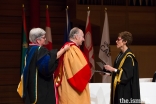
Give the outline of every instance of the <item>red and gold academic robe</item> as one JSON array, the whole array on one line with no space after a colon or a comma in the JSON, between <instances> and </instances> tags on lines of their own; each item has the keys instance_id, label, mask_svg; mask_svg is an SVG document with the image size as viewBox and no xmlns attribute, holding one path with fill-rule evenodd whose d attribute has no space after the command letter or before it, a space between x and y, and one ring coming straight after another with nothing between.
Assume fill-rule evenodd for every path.
<instances>
[{"instance_id":1,"label":"red and gold academic robe","mask_svg":"<svg viewBox=\"0 0 156 104\"><path fill-rule=\"evenodd\" d=\"M90 104L90 98L89 85L89 81L91 77L91 71L88 63L85 57L79 48L73 43L70 47L70 49L63 55L61 57L59 61L59 66L55 74L55 80L58 90L59 104Z\"/></svg>"}]
</instances>

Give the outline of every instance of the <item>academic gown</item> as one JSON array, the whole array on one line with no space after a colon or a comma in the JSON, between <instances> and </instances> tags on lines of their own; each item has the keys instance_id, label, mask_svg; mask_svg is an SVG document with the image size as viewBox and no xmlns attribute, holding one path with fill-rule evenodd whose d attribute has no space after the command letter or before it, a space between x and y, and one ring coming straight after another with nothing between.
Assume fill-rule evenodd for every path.
<instances>
[{"instance_id":1,"label":"academic gown","mask_svg":"<svg viewBox=\"0 0 156 104\"><path fill-rule=\"evenodd\" d=\"M54 85L53 77L53 73L56 68L58 64L57 57L57 50L54 50L48 51L46 48L37 46L30 46L28 49L26 59L26 65L23 73L24 83L24 98L25 104L56 104L55 92Z\"/></svg>"},{"instance_id":2,"label":"academic gown","mask_svg":"<svg viewBox=\"0 0 156 104\"><path fill-rule=\"evenodd\" d=\"M115 74L115 72L112 73L111 93L111 104L114 104L127 103L127 101L129 102L133 102L133 104L140 104L140 89L139 80L138 67L138 63L133 55L131 54L126 55L129 51L130 52L132 51L128 48L125 53L120 52L120 53L116 59L114 63L114 68L118 69L118 70ZM116 75L121 75L118 81L117 82L116 87L114 83ZM123 63L121 62L124 57L125 56L125 61L124 59L123 64L119 70L119 67L119 66Z\"/></svg>"},{"instance_id":3,"label":"academic gown","mask_svg":"<svg viewBox=\"0 0 156 104\"><path fill-rule=\"evenodd\" d=\"M156 71L153 76L152 82L156 82Z\"/></svg>"},{"instance_id":4,"label":"academic gown","mask_svg":"<svg viewBox=\"0 0 156 104\"><path fill-rule=\"evenodd\" d=\"M59 104L91 104L89 88L89 83L91 76L91 72L90 67L84 55L76 44L72 42L68 42L65 44L70 44L70 47L68 51L60 57L59 62L59 64L57 69L55 72L55 79L58 90L59 98Z\"/></svg>"}]
</instances>

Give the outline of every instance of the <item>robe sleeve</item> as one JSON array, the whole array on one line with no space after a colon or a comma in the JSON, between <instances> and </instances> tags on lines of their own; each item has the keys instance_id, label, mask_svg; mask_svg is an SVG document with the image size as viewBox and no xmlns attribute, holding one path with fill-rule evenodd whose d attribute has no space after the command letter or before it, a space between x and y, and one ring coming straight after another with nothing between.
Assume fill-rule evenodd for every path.
<instances>
[{"instance_id":1,"label":"robe sleeve","mask_svg":"<svg viewBox=\"0 0 156 104\"><path fill-rule=\"evenodd\" d=\"M46 49L42 47L39 49L39 51L37 57L37 66L38 70L43 76L47 76L47 77L51 76L57 67L58 63L57 56L57 50L53 50L49 51Z\"/></svg>"},{"instance_id":2,"label":"robe sleeve","mask_svg":"<svg viewBox=\"0 0 156 104\"><path fill-rule=\"evenodd\" d=\"M133 61L132 57L127 56L127 58L126 58L124 63L122 67L121 67L123 70L121 77L121 78L120 81L121 79L120 83L123 84L127 84L133 76Z\"/></svg>"}]
</instances>

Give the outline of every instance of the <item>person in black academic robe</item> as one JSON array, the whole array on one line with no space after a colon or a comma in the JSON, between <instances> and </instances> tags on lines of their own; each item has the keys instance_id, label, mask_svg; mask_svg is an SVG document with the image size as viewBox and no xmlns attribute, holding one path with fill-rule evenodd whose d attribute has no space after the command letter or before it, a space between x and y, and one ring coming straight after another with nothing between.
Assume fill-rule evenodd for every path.
<instances>
[{"instance_id":1,"label":"person in black academic robe","mask_svg":"<svg viewBox=\"0 0 156 104\"><path fill-rule=\"evenodd\" d=\"M55 88L54 85L53 74L58 65L58 59L64 52L68 50L70 46L68 44L59 50L60 51L54 50L48 51L46 48L42 47L45 43L46 38L45 37L46 32L43 29L39 28L34 28L30 31L29 35L29 39L31 43L28 48L25 57L25 61L26 63L22 73L23 77L23 86L24 84L23 93L24 91L23 96L25 104L56 104Z\"/></svg>"},{"instance_id":2,"label":"person in black academic robe","mask_svg":"<svg viewBox=\"0 0 156 104\"><path fill-rule=\"evenodd\" d=\"M156 82L156 71L153 76L152 82Z\"/></svg>"},{"instance_id":3,"label":"person in black academic robe","mask_svg":"<svg viewBox=\"0 0 156 104\"><path fill-rule=\"evenodd\" d=\"M132 40L132 34L129 32L125 31L120 33L119 34L117 41L116 39L117 46L121 51L117 57L114 63L114 67L113 67L109 65L104 65L104 68L109 71L112 72L111 90L111 97L110 104L119 104L128 103L139 104L141 103L140 94L139 76L138 69L138 63L134 55L131 51L129 47L127 47L131 44Z\"/></svg>"}]
</instances>

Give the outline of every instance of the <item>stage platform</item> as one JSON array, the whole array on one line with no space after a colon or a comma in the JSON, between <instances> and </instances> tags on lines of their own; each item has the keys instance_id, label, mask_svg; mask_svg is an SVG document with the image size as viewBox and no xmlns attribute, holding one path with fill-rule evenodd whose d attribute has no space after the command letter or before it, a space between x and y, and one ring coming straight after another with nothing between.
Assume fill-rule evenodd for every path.
<instances>
[{"instance_id":1,"label":"stage platform","mask_svg":"<svg viewBox=\"0 0 156 104\"><path fill-rule=\"evenodd\" d=\"M110 96L110 83L90 83L89 85L90 89L91 103L92 104L109 104ZM156 104L156 82L151 82L151 78L141 78L140 81L140 86L141 100L142 104Z\"/></svg>"}]
</instances>

